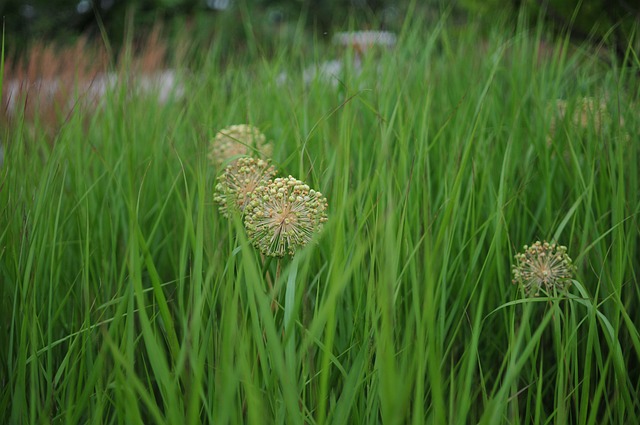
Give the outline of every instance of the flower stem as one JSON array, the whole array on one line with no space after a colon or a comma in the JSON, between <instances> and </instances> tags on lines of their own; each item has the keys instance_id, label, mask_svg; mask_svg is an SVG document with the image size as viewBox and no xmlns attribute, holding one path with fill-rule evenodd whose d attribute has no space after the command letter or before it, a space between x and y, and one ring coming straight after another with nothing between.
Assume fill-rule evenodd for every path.
<instances>
[{"instance_id":1,"label":"flower stem","mask_svg":"<svg viewBox=\"0 0 640 425\"><path fill-rule=\"evenodd\" d=\"M295 348L295 334L294 330L295 318L293 314L295 306L296 279L298 266L298 257L294 255L289 271L286 288L285 296L284 319L284 333L286 341L285 350L285 359L291 369L291 372L295 375L293 368L294 368L296 363ZM277 265L281 265L279 261Z\"/></svg>"}]
</instances>

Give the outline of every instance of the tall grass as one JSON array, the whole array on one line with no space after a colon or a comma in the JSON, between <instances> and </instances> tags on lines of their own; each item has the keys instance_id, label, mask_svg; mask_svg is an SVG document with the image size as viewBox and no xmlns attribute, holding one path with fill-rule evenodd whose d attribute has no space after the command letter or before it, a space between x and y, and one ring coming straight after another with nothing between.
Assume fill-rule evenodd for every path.
<instances>
[{"instance_id":1,"label":"tall grass","mask_svg":"<svg viewBox=\"0 0 640 425\"><path fill-rule=\"evenodd\" d=\"M568 39L545 43L545 29L498 25L480 40L476 27L458 28L444 19L429 29L409 20L394 51L365 57L362 72L348 66L337 87L317 80L306 86L297 72L322 54L282 47L280 56L252 62L240 55L222 64L213 49L187 78L187 98L160 107L152 97L132 97L123 91L110 93L98 112L71 115L50 145L39 138L39 129L24 121L4 133L7 157L0 173L0 383L1 423L121 424L234 423L458 423L639 423L640 415L639 211L638 53L629 51L633 69L608 64L586 46L570 46ZM329 201L329 220L318 240L289 259L265 262L247 240L241 222L223 219L212 199L216 171L207 161L208 140L221 128L244 121L259 126L275 143L274 161L283 175L292 174L322 192ZM525 298L511 282L512 255L539 238L565 244L579 271L567 297ZM611 118L605 126L576 126L570 118L584 96L603 98ZM568 110L550 139L555 100L566 99ZM275 84L282 70L290 75L286 85Z\"/></svg>"}]
</instances>

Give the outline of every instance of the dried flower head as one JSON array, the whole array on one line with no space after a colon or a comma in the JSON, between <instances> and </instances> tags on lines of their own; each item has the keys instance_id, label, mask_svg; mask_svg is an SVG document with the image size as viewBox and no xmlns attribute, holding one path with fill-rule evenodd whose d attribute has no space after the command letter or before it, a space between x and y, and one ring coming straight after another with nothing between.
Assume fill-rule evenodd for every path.
<instances>
[{"instance_id":1,"label":"dried flower head","mask_svg":"<svg viewBox=\"0 0 640 425\"><path fill-rule=\"evenodd\" d=\"M253 154L261 154L267 157L271 156L273 149L271 143L267 142L265 137L258 128L244 123L239 125L233 125L218 132L212 141L210 151L208 157L216 166L220 166L224 161L236 156L256 156Z\"/></svg>"},{"instance_id":2,"label":"dried flower head","mask_svg":"<svg viewBox=\"0 0 640 425\"><path fill-rule=\"evenodd\" d=\"M296 249L309 243L315 233L321 230L323 223L327 221L326 211L327 207L327 200L321 193L309 188L305 183L290 176L286 178L277 178L265 185L260 186L251 194L251 201L246 211L245 224L250 240L264 255L281 257L288 253L293 256Z\"/></svg>"},{"instance_id":3,"label":"dried flower head","mask_svg":"<svg viewBox=\"0 0 640 425\"><path fill-rule=\"evenodd\" d=\"M524 253L519 253L515 255L516 264L513 268L513 283L521 285L527 295L538 296L541 289L552 295L555 291L561 291L570 285L573 273L575 269L571 259L566 253L567 247L552 243L536 241L532 246L524 245Z\"/></svg>"},{"instance_id":4,"label":"dried flower head","mask_svg":"<svg viewBox=\"0 0 640 425\"><path fill-rule=\"evenodd\" d=\"M225 217L229 217L235 211L243 213L250 200L251 193L259 186L266 184L275 176L276 172L275 168L269 164L268 160L259 159L247 157L243 157L236 160L229 164L218 178L218 182L215 189L214 197L214 201L219 204L219 209Z\"/></svg>"},{"instance_id":5,"label":"dried flower head","mask_svg":"<svg viewBox=\"0 0 640 425\"><path fill-rule=\"evenodd\" d=\"M584 97L577 100L574 107L573 113L569 120L570 124L581 129L588 129L591 125L599 135L605 128L613 124L613 119L608 109L607 104L605 99L597 99L593 97ZM558 123L566 118L568 107L568 101L561 99L557 99L554 105L549 106L553 115L549 135L551 139L555 134L557 129ZM619 121L620 127L624 127L624 120L621 116Z\"/></svg>"}]
</instances>

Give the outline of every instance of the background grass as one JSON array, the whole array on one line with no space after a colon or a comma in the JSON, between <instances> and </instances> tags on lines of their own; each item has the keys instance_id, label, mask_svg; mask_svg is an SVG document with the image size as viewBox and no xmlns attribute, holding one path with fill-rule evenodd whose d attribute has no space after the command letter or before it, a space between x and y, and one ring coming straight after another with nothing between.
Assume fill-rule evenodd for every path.
<instances>
[{"instance_id":1,"label":"background grass","mask_svg":"<svg viewBox=\"0 0 640 425\"><path fill-rule=\"evenodd\" d=\"M19 120L5 135L6 161L0 172L0 413L1 423L121 424L148 423L544 423L627 424L640 422L639 237L638 59L630 50L634 69L609 66L602 55L563 40L546 42L544 29L498 25L483 37L475 26L455 27L444 18L430 29L409 20L395 50L366 56L360 74L350 65L337 85L302 81L299 70L332 54L282 45L278 57L249 62L242 54L222 64L215 48L203 54L202 67L185 75L186 97L161 106L151 97L129 96L124 88L109 94L97 111L70 115L51 144L43 140L40 125ZM316 242L289 259L264 263L246 239L241 223L223 219L212 200L216 171L207 161L208 142L221 127L245 122L257 125L275 142L274 161L283 175L292 174L322 192L329 200L329 221ZM513 254L538 239L556 240L567 247L579 270L568 299L524 299L510 279ZM599 130L592 115L585 129L569 119L585 95L604 100L611 119ZM568 101L568 112L549 141L556 100ZM282 70L290 76L286 85L275 84ZM268 283L280 265L282 272L271 290Z\"/></svg>"}]
</instances>

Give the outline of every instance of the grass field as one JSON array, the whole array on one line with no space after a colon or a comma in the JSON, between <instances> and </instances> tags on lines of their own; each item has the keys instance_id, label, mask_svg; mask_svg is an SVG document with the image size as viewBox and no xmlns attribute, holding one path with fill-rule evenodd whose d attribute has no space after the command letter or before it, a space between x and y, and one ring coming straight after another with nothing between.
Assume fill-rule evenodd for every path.
<instances>
[{"instance_id":1,"label":"grass field","mask_svg":"<svg viewBox=\"0 0 640 425\"><path fill-rule=\"evenodd\" d=\"M260 45L223 62L215 46L201 58L201 69L185 71L186 97L160 106L153 98L113 91L97 110L71 114L51 142L38 125L17 119L3 134L6 161L0 171L0 422L10 424L350 423L511 424L640 424L640 306L639 59L630 48L627 68L605 52L548 39L544 29L498 25L484 33L473 25L458 27L444 19L430 27L408 20L394 50L365 56L361 73L349 65L337 85L317 80L305 85L300 72L308 64L332 58L331 48L308 51L284 44L278 56L258 60ZM209 142L219 129L238 123L256 124L274 144L273 161L282 176L293 175L326 195L329 219L315 241L291 257L265 261L247 239L241 220L224 219L212 199L218 171L208 160ZM566 245L577 269L567 292L528 298L511 280L515 254L539 239ZM595 98L598 106L581 115L585 98ZM290 75L286 85L275 84L283 70Z\"/></svg>"}]
</instances>

